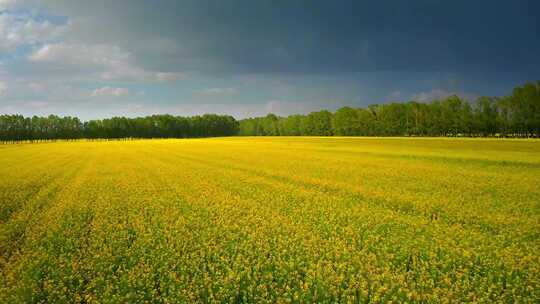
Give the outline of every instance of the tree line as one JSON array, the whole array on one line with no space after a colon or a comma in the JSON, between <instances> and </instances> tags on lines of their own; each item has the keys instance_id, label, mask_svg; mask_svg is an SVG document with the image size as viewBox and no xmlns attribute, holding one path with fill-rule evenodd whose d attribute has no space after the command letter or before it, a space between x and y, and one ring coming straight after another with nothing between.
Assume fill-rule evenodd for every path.
<instances>
[{"instance_id":1,"label":"tree line","mask_svg":"<svg viewBox=\"0 0 540 304\"><path fill-rule=\"evenodd\" d=\"M82 122L78 117L60 117L52 114L47 117L25 117L21 115L0 115L0 142L37 141L65 139L110 139L133 138L182 138L203 137L230 136L238 134L240 124L232 116L209 114L200 116L186 117L167 115L155 115L144 117L132 118L120 117Z\"/></svg>"},{"instance_id":2,"label":"tree line","mask_svg":"<svg viewBox=\"0 0 540 304\"><path fill-rule=\"evenodd\" d=\"M134 118L119 117L83 122L76 117L60 117L52 114L47 117L25 117L21 115L0 115L0 142L36 141L66 139L179 138L226 136L240 135L245 136L436 136L491 136L514 137L540 137L540 81L515 88L510 96L498 97L481 97L473 102L469 102L454 95L444 99L425 103L413 101L402 103L373 104L365 108L342 107L333 113L326 110L312 112L306 115L291 115L282 118L270 113L264 117L249 118L238 121L231 116L210 114L188 117L165 115L156 115Z\"/></svg>"},{"instance_id":3,"label":"tree line","mask_svg":"<svg viewBox=\"0 0 540 304\"><path fill-rule=\"evenodd\" d=\"M498 97L481 97L473 102L469 102L454 95L441 100L436 100L426 103L413 101L402 103L396 103L376 104L363 108L342 107L334 113L326 110L312 112L306 115L292 115L285 117L279 117L273 114L262 117L251 118L240 120L239 135L248 136L329 136L333 135L342 136L490 136L513 137L540 137L540 81L515 88L510 96Z\"/></svg>"}]
</instances>

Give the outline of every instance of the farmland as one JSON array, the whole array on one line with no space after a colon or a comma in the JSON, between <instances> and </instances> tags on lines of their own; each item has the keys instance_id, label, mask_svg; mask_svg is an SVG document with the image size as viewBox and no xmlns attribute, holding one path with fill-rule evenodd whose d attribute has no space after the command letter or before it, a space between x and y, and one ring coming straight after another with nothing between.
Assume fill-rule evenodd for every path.
<instances>
[{"instance_id":1,"label":"farmland","mask_svg":"<svg viewBox=\"0 0 540 304\"><path fill-rule=\"evenodd\" d=\"M0 303L38 302L45 303L81 302L95 303L160 302L388 302L538 302L540 290L540 141L528 140L370 138L240 137L232 138L120 141L87 141L0 145Z\"/></svg>"}]
</instances>

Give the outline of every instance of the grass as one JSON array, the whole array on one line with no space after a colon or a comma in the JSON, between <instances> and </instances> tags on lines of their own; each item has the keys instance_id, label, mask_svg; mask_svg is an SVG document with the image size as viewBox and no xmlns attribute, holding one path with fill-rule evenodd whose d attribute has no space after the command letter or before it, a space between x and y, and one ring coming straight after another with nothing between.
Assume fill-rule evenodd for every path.
<instances>
[{"instance_id":1,"label":"grass","mask_svg":"<svg viewBox=\"0 0 540 304\"><path fill-rule=\"evenodd\" d=\"M222 138L210 139L51 143L0 146L0 303L19 303L236 302L525 302L536 303L540 297L540 142L531 140L366 138Z\"/></svg>"}]
</instances>

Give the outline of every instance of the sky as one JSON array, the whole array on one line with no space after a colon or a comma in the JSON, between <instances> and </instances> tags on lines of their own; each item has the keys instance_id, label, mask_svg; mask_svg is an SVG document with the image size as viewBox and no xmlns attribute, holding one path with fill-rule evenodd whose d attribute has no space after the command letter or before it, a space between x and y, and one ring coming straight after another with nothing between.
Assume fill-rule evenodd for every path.
<instances>
[{"instance_id":1,"label":"sky","mask_svg":"<svg viewBox=\"0 0 540 304\"><path fill-rule=\"evenodd\" d=\"M207 113L228 114L238 118L265 115L270 112L280 115L309 112L324 109L334 110L343 106L361 107L376 103L416 100L425 102L454 94L472 100L481 95L498 96L510 94L515 86L540 79L540 0L475 1L447 0L372 1L262 0L114 0L0 0L0 114L45 115L52 114L77 116L85 120L118 116L139 116L165 113L188 116Z\"/></svg>"}]
</instances>

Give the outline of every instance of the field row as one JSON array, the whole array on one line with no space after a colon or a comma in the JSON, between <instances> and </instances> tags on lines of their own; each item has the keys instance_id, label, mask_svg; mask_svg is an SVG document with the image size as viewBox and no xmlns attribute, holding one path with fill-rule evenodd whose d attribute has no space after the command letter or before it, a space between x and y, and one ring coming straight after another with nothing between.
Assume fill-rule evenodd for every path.
<instances>
[{"instance_id":1,"label":"field row","mask_svg":"<svg viewBox=\"0 0 540 304\"><path fill-rule=\"evenodd\" d=\"M228 138L222 139L57 143L0 147L0 271L0 302L60 302L84 301L94 303L143 302L384 302L388 301L469 302L536 302L540 296L540 186L540 143L535 141L510 141L429 139L279 138Z\"/></svg>"}]
</instances>

